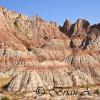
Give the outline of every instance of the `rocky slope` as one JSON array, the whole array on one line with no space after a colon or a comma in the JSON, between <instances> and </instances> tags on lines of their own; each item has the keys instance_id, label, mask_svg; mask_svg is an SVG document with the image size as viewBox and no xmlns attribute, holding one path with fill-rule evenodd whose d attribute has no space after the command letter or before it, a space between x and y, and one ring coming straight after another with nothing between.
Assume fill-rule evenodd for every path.
<instances>
[{"instance_id":1,"label":"rocky slope","mask_svg":"<svg viewBox=\"0 0 100 100\"><path fill-rule=\"evenodd\" d=\"M48 22L37 16L36 16L31 19L30 20L27 16L20 14L19 14L13 11L10 11L3 7L0 7L0 65L1 79L3 76L7 77L11 77L11 79L7 85L6 90L11 91L35 91L37 87L43 87L46 89L50 89L54 87L77 87L92 86L100 84L100 51L100 24L90 25L91 24L87 21L83 19L78 19L73 25L70 21L66 20L63 26L58 25L57 23L53 22L52 21Z\"/></svg>"}]
</instances>

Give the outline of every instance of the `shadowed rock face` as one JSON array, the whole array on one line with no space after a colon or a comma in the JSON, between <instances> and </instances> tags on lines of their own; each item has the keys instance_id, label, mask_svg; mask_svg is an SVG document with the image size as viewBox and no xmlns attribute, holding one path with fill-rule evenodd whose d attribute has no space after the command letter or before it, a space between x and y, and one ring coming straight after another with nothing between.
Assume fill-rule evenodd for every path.
<instances>
[{"instance_id":1,"label":"shadowed rock face","mask_svg":"<svg viewBox=\"0 0 100 100\"><path fill-rule=\"evenodd\" d=\"M79 19L73 24L71 24L71 22L67 20L65 21L63 26L61 28L62 33L63 32L70 37L72 36L85 35L87 34L85 33L88 33L90 29L90 23L84 19Z\"/></svg>"},{"instance_id":2,"label":"shadowed rock face","mask_svg":"<svg viewBox=\"0 0 100 100\"><path fill-rule=\"evenodd\" d=\"M7 10L6 8L0 7L0 71L2 74L2 76L6 74L7 77L7 75L12 77L12 79L8 85L7 90L10 91L34 91L37 87L41 86L47 89L50 88L48 89L55 87L72 87L77 86L82 87L80 86L95 85L100 84L100 56L99 58L100 52L100 24L96 24L91 26L88 21L82 19L78 19L74 24L70 23L67 19L62 27L57 24L58 23L52 22L53 21L48 22L37 16L36 16L31 19L24 15L16 13L17 12Z\"/></svg>"}]
</instances>

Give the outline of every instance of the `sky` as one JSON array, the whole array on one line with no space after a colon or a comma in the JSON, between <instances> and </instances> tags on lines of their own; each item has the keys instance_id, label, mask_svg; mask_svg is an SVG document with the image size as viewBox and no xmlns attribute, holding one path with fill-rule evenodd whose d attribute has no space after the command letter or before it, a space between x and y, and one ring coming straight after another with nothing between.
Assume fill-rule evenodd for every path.
<instances>
[{"instance_id":1,"label":"sky","mask_svg":"<svg viewBox=\"0 0 100 100\"><path fill-rule=\"evenodd\" d=\"M56 21L58 24L63 25L65 19L67 19L71 21L72 22L74 22L79 18L88 20L91 24L99 23L100 21L100 0L0 0L0 6L6 7L6 8L10 10L14 10L18 12L19 13L21 13L27 15L31 18L36 15L40 16L44 19L50 21Z\"/></svg>"}]
</instances>

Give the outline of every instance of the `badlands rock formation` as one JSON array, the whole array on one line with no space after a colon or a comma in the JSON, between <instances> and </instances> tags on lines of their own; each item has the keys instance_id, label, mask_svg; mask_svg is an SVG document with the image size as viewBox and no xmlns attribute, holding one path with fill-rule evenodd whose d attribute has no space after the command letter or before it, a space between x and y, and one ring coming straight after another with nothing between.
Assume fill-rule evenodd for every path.
<instances>
[{"instance_id":1,"label":"badlands rock formation","mask_svg":"<svg viewBox=\"0 0 100 100\"><path fill-rule=\"evenodd\" d=\"M91 24L87 21L83 19L78 19L73 25L71 22L67 20L65 21L63 26L61 26L54 22L50 21L50 22L46 21L41 18L37 16L36 16L31 19L30 20L27 16L20 14L19 14L13 11L10 11L3 7L0 7L0 72L1 78L5 76L6 77L11 77L11 79L7 85L6 83L6 90L11 91L35 91L37 87L43 87L46 89L50 89L54 87L75 87L94 86L100 84L100 24L90 25Z\"/></svg>"}]
</instances>

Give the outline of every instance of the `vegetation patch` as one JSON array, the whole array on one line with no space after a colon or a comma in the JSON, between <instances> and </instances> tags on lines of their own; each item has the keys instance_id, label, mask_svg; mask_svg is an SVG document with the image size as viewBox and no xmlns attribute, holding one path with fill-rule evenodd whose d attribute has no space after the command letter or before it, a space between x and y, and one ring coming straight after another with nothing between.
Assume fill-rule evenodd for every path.
<instances>
[{"instance_id":1,"label":"vegetation patch","mask_svg":"<svg viewBox=\"0 0 100 100\"><path fill-rule=\"evenodd\" d=\"M0 99L2 100L11 100L6 96L5 96Z\"/></svg>"},{"instance_id":2,"label":"vegetation patch","mask_svg":"<svg viewBox=\"0 0 100 100\"><path fill-rule=\"evenodd\" d=\"M48 40L48 36L44 36L44 39L47 40Z\"/></svg>"},{"instance_id":3,"label":"vegetation patch","mask_svg":"<svg viewBox=\"0 0 100 100\"><path fill-rule=\"evenodd\" d=\"M18 29L19 29L19 26L17 21L14 21L13 23L15 28Z\"/></svg>"}]
</instances>

